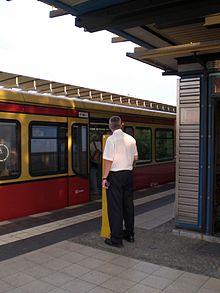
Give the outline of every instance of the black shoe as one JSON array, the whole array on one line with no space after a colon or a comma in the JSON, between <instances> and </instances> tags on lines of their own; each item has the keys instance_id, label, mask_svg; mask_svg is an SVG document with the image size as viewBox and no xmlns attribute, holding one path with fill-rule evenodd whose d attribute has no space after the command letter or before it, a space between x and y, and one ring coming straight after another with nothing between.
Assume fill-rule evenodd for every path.
<instances>
[{"instance_id":1,"label":"black shoe","mask_svg":"<svg viewBox=\"0 0 220 293\"><path fill-rule=\"evenodd\" d=\"M129 242L133 243L134 241L134 235L132 234L130 235L124 235L123 238L124 239L128 242Z\"/></svg>"},{"instance_id":2,"label":"black shoe","mask_svg":"<svg viewBox=\"0 0 220 293\"><path fill-rule=\"evenodd\" d=\"M106 238L105 240L105 244L110 245L108 246L113 246L119 248L123 247L122 241L121 243L118 243L114 242L110 239Z\"/></svg>"}]
</instances>

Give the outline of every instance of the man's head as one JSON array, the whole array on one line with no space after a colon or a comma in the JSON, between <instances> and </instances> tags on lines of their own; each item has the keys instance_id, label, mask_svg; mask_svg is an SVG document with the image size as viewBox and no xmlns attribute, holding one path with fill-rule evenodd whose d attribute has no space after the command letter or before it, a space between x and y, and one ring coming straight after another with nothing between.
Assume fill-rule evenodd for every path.
<instances>
[{"instance_id":1,"label":"man's head","mask_svg":"<svg viewBox=\"0 0 220 293\"><path fill-rule=\"evenodd\" d=\"M121 118L118 116L112 116L109 120L109 128L113 131L119 129L123 128L122 127L122 125Z\"/></svg>"}]
</instances>

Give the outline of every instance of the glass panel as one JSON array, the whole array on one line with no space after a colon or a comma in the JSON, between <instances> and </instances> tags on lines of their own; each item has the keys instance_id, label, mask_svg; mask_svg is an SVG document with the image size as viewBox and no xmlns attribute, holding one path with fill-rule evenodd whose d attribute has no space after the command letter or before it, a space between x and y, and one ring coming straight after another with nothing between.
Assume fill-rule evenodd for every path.
<instances>
[{"instance_id":1,"label":"glass panel","mask_svg":"<svg viewBox=\"0 0 220 293\"><path fill-rule=\"evenodd\" d=\"M156 129L156 160L159 161L173 160L174 156L174 143L173 130L171 129Z\"/></svg>"},{"instance_id":2,"label":"glass panel","mask_svg":"<svg viewBox=\"0 0 220 293\"><path fill-rule=\"evenodd\" d=\"M152 158L151 149L152 151L151 142L151 129L138 127L135 132L135 137L137 142L138 154L139 159L137 163L139 164L141 163L150 162Z\"/></svg>"},{"instance_id":3,"label":"glass panel","mask_svg":"<svg viewBox=\"0 0 220 293\"><path fill-rule=\"evenodd\" d=\"M220 77L214 77L213 80L213 90L214 94L219 93L220 93Z\"/></svg>"},{"instance_id":4,"label":"glass panel","mask_svg":"<svg viewBox=\"0 0 220 293\"><path fill-rule=\"evenodd\" d=\"M51 137L56 138L57 136L57 127L51 126L43 126L37 125L39 126L34 126L32 129L32 137Z\"/></svg>"},{"instance_id":5,"label":"glass panel","mask_svg":"<svg viewBox=\"0 0 220 293\"><path fill-rule=\"evenodd\" d=\"M82 133L81 138L82 152L87 152L87 128L84 126L82 126Z\"/></svg>"},{"instance_id":6,"label":"glass panel","mask_svg":"<svg viewBox=\"0 0 220 293\"><path fill-rule=\"evenodd\" d=\"M133 127L125 127L124 130L124 132L132 136L134 136L134 131Z\"/></svg>"},{"instance_id":7,"label":"glass panel","mask_svg":"<svg viewBox=\"0 0 220 293\"><path fill-rule=\"evenodd\" d=\"M12 122L4 120L5 121L0 121L0 179L9 179L18 177L20 174L20 143L19 145L20 129L19 124L14 121Z\"/></svg>"},{"instance_id":8,"label":"glass panel","mask_svg":"<svg viewBox=\"0 0 220 293\"><path fill-rule=\"evenodd\" d=\"M58 131L59 143L59 159L60 171L63 172L67 172L68 158L67 144L68 138L67 128L65 127L59 127Z\"/></svg>"},{"instance_id":9,"label":"glass panel","mask_svg":"<svg viewBox=\"0 0 220 293\"><path fill-rule=\"evenodd\" d=\"M73 142L72 146L73 160L73 170L77 175L86 176L88 175L88 131L87 126L83 125L79 125L75 124L72 129L72 138Z\"/></svg>"},{"instance_id":10,"label":"glass panel","mask_svg":"<svg viewBox=\"0 0 220 293\"><path fill-rule=\"evenodd\" d=\"M30 171L33 176L40 175L45 175L59 173L65 173L67 170L67 127L59 125L36 125L32 124L31 129L32 135L30 145Z\"/></svg>"},{"instance_id":11,"label":"glass panel","mask_svg":"<svg viewBox=\"0 0 220 293\"><path fill-rule=\"evenodd\" d=\"M31 142L31 153L36 153L53 152L57 152L57 140L55 139L32 139Z\"/></svg>"}]
</instances>

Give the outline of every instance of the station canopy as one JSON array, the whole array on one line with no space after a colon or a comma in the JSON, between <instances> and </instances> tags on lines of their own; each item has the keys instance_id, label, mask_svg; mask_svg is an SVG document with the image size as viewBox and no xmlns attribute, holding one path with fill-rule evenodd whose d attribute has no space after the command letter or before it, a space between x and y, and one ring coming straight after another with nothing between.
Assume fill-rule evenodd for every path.
<instances>
[{"instance_id":1,"label":"station canopy","mask_svg":"<svg viewBox=\"0 0 220 293\"><path fill-rule=\"evenodd\" d=\"M166 74L178 74L178 65L188 63L198 63L203 64L209 60L220 59L220 1L218 0L149 0L138 0L132 1L118 0L39 0L54 7L50 13L50 17L63 16L61 15L70 14L76 17L75 24L79 27L83 27L86 31L93 32L103 30L107 30L117 35L111 42L132 41L139 46L132 52L126 55L130 57L164 70Z\"/></svg>"},{"instance_id":2,"label":"station canopy","mask_svg":"<svg viewBox=\"0 0 220 293\"><path fill-rule=\"evenodd\" d=\"M176 107L171 105L155 102L148 100L139 99L134 97L128 96L120 95L113 93L74 85L70 84L66 84L49 80L42 79L26 76L11 73L0 71L0 89L6 89L21 90L35 94L37 93L56 96L60 97L61 96L67 98L76 98L89 100L94 102L98 102L114 104L128 106L145 109L175 113L176 111ZM43 96L40 97L43 98Z\"/></svg>"}]
</instances>

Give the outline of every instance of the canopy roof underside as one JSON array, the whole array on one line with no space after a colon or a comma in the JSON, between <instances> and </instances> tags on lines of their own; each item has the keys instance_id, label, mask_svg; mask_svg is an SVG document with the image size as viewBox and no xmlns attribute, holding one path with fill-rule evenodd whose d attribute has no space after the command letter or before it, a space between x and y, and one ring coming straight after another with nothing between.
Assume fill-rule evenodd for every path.
<instances>
[{"instance_id":1,"label":"canopy roof underside","mask_svg":"<svg viewBox=\"0 0 220 293\"><path fill-rule=\"evenodd\" d=\"M116 0L39 0L58 9L51 11L50 16L53 17L67 14L71 14L76 17L76 26L80 27L84 27L87 31L92 32L105 29L117 35L119 37L113 38L113 42L125 41L129 40L140 46L131 53L127 53L127 56L157 67L164 70L168 74L173 74L178 73L178 64L190 61L203 63L207 61L220 58L220 0L189 0L138 0L134 1Z\"/></svg>"}]
</instances>

